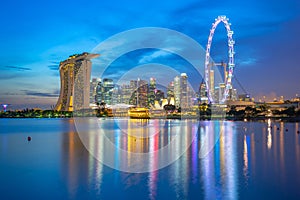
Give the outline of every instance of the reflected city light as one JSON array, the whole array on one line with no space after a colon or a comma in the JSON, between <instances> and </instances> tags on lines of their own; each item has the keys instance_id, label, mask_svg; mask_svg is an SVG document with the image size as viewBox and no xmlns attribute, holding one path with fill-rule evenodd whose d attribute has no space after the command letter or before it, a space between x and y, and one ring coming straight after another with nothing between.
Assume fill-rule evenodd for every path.
<instances>
[{"instance_id":1,"label":"reflected city light","mask_svg":"<svg viewBox=\"0 0 300 200\"><path fill-rule=\"evenodd\" d=\"M268 149L271 149L272 145L272 141L271 128L272 127L271 123L271 119L268 119L268 132L267 141L267 145Z\"/></svg>"},{"instance_id":2,"label":"reflected city light","mask_svg":"<svg viewBox=\"0 0 300 200\"><path fill-rule=\"evenodd\" d=\"M296 156L296 160L298 167L300 164L300 145L299 134L297 134L299 133L295 134L295 148ZM299 130L299 123L296 123L295 126L295 132Z\"/></svg>"},{"instance_id":3,"label":"reflected city light","mask_svg":"<svg viewBox=\"0 0 300 200\"><path fill-rule=\"evenodd\" d=\"M244 155L243 157L244 161L244 165L243 170L245 179L247 180L248 178L248 150L247 139L246 141L247 136L245 134L244 136Z\"/></svg>"},{"instance_id":4,"label":"reflected city light","mask_svg":"<svg viewBox=\"0 0 300 200\"><path fill-rule=\"evenodd\" d=\"M202 169L203 173L204 191L205 199L218 199L222 198L229 199L236 199L238 195L238 180L237 173L238 175L237 166L237 156L236 151L237 147L236 145L237 139L233 129L233 124L230 122L212 122L209 127L211 135L217 135L221 137L216 144L214 149L214 153L209 153L205 158L201 159ZM220 191L215 188L216 184L221 184L222 191ZM216 130L213 133L212 130ZM218 180L222 178L222 181Z\"/></svg>"},{"instance_id":5,"label":"reflected city light","mask_svg":"<svg viewBox=\"0 0 300 200\"><path fill-rule=\"evenodd\" d=\"M268 130L265 123L260 123L255 127L247 125L243 122L211 121L192 123L188 120L177 122L179 126L173 126L169 120L151 121L153 131L160 133L151 136L145 137L149 132L141 132L141 137L137 137L127 134L114 126L113 132L109 134L98 131L91 131L88 143L99 158L105 156L105 148L104 138L109 136L110 141L122 149L128 150L128 156L125 160L120 151L115 151L112 157L116 168L125 164L131 166L140 165L144 160L137 160L132 157L133 153L154 152L153 156L148 158L148 163L149 173L124 173L106 167L91 155L82 160L78 156L78 149L81 144L73 141L79 140L77 134L73 132L68 133L68 145L63 147L68 149L68 155L62 158L67 162L67 173L68 193L70 198L78 195L78 188L81 180L85 180L88 185L88 189L94 191L101 196L106 192L107 184L117 184L121 182L128 189L135 185L142 185L147 191L147 199L161 199L164 187L168 187L174 196L169 197L183 199L193 197L191 191L195 192L195 188L201 192L200 199L239 199L241 193L246 195L241 186L250 186L254 180L258 182L271 175L278 174L276 184L286 184L287 176L286 162L288 158L285 143L291 141L294 145L295 152L291 152L296 161L294 165L299 166L299 159L300 147L298 134L285 134L286 123L280 123L281 131L272 128L274 122L268 120ZM188 145L188 141L193 140L191 145L180 158L166 168L159 170L155 170L163 158L158 150L173 140L177 133L181 133L181 140L175 140L173 152L169 149L170 156L179 149L184 148ZM206 156L199 158L202 147L206 152ZM128 125L127 131L131 131L132 125L126 121ZM113 183L109 183L113 172ZM298 129L298 122L293 128ZM288 135L291 140L285 140ZM132 131L137 131L135 126ZM205 146L204 142L209 142ZM249 131L244 132L245 128Z\"/></svg>"}]
</instances>

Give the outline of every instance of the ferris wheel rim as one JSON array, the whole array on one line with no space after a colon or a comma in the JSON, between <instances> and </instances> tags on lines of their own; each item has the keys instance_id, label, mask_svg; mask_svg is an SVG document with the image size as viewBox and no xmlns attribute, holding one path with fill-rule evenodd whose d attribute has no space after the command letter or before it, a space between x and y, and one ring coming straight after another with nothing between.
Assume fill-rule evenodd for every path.
<instances>
[{"instance_id":1,"label":"ferris wheel rim","mask_svg":"<svg viewBox=\"0 0 300 200\"><path fill-rule=\"evenodd\" d=\"M234 62L234 43L235 43L232 37L232 35L235 33L231 30L229 20L226 16L217 16L219 17L215 19L215 21L212 25L208 39L206 50L205 63L205 82L207 90L209 102L214 103L215 101L212 94L211 93L209 81L209 72L210 66L209 68L210 54L210 50L215 30L220 23L223 22L227 32L228 50L228 75L225 81L225 90L222 98L221 103L224 103L226 101L228 94L230 88L232 88L232 84L231 82L233 74L233 70L235 65Z\"/></svg>"}]
</instances>

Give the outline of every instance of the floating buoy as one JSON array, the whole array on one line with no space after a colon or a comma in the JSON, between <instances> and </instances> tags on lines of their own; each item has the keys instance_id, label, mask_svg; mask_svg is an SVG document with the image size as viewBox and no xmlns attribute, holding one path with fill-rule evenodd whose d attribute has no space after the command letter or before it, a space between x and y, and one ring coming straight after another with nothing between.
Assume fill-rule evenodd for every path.
<instances>
[{"instance_id":1,"label":"floating buoy","mask_svg":"<svg viewBox=\"0 0 300 200\"><path fill-rule=\"evenodd\" d=\"M27 138L28 141L31 141L31 137L29 135Z\"/></svg>"}]
</instances>

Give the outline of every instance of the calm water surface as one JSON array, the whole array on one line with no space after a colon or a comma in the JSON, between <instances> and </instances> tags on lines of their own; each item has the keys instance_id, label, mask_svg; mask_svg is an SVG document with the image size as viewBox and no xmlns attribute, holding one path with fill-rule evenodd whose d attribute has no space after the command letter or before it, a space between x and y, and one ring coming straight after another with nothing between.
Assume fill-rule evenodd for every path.
<instances>
[{"instance_id":1,"label":"calm water surface","mask_svg":"<svg viewBox=\"0 0 300 200\"><path fill-rule=\"evenodd\" d=\"M300 136L297 132L300 128L298 123L262 122L236 122L204 121L196 123L196 128L187 126L183 131L175 132L167 127L176 127L177 120L152 120L141 123L150 124L162 124L165 131L151 139L133 140L119 131L113 120L106 120L105 123L110 124L116 131L108 136L112 142L119 144L121 148L139 152L146 152L165 145L174 134L188 135L182 139L182 143L187 144L191 134L195 139L184 154L172 164L162 169L146 173L128 173L115 170L102 164L88 152L78 136L72 119L0 119L0 199L300 199ZM210 139L215 144L205 157L198 158L209 129ZM153 157L150 165L157 165L158 158ZM101 144L95 139L94 144L100 149ZM26 141L28 136L32 138L31 142ZM116 155L115 159L122 159Z\"/></svg>"}]
</instances>

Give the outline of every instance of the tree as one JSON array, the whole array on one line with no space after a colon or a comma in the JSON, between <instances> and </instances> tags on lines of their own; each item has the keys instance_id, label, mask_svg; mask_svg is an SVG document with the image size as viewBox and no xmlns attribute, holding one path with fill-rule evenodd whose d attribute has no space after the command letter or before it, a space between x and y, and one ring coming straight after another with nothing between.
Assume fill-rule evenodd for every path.
<instances>
[{"instance_id":1,"label":"tree","mask_svg":"<svg viewBox=\"0 0 300 200\"><path fill-rule=\"evenodd\" d=\"M234 105L230 106L230 109L227 114L227 115L231 116L235 116L237 113L236 107L237 106Z\"/></svg>"},{"instance_id":2,"label":"tree","mask_svg":"<svg viewBox=\"0 0 300 200\"><path fill-rule=\"evenodd\" d=\"M257 111L256 108L252 108L251 106L247 106L245 109L245 117L255 117L257 115Z\"/></svg>"},{"instance_id":3,"label":"tree","mask_svg":"<svg viewBox=\"0 0 300 200\"><path fill-rule=\"evenodd\" d=\"M286 114L287 116L291 117L296 115L295 108L294 106L290 106L292 107L288 107L286 110L282 111L282 114Z\"/></svg>"}]
</instances>

